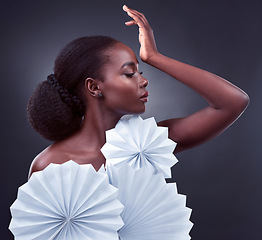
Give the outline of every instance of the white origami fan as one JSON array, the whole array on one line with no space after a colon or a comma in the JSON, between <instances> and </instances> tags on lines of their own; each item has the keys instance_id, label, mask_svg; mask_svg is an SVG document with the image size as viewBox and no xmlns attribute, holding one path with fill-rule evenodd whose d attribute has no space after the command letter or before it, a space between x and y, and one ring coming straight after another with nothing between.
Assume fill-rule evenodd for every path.
<instances>
[{"instance_id":1,"label":"white origami fan","mask_svg":"<svg viewBox=\"0 0 262 240\"><path fill-rule=\"evenodd\" d=\"M107 239L118 240L117 230L124 225L120 215L123 209L122 205L117 198L117 189L109 184L107 175L96 172L91 164L83 165L79 165L71 160L61 165L55 164L51 164L44 170L33 174L27 183L21 186L18 191L18 197L11 207L12 220L9 227L17 240L29 240L33 239L42 240L56 239L63 240L96 240Z\"/></svg>"},{"instance_id":2,"label":"white origami fan","mask_svg":"<svg viewBox=\"0 0 262 240\"><path fill-rule=\"evenodd\" d=\"M101 150L105 157L107 162L117 166L121 166L126 163L135 168L138 169L144 166L150 169L155 173L162 172L165 177L171 177L171 172L170 168L177 162L177 160L173 153L176 146L175 142L168 138L168 128L164 127L158 127L153 117L145 120L138 116L135 116L128 120L120 120L114 129L106 131L106 142Z\"/></svg>"},{"instance_id":3,"label":"white origami fan","mask_svg":"<svg viewBox=\"0 0 262 240\"><path fill-rule=\"evenodd\" d=\"M191 209L186 207L186 196L177 193L176 183L169 183L167 184L162 174L152 174L146 167L136 170L127 165L118 168L109 164L107 170L109 177L109 182L113 185L118 188L119 192L118 198L124 206L124 211L120 214L125 224L118 232L121 240L187 240L191 239L189 233L193 225L190 221Z\"/></svg>"}]
</instances>

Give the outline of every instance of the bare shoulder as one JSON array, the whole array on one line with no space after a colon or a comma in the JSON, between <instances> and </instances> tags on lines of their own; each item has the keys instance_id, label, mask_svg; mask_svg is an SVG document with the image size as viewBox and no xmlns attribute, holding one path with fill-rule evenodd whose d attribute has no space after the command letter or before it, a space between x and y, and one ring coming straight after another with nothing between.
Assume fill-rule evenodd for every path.
<instances>
[{"instance_id":1,"label":"bare shoulder","mask_svg":"<svg viewBox=\"0 0 262 240\"><path fill-rule=\"evenodd\" d=\"M53 145L51 145L45 149L34 158L30 167L29 173L29 177L35 172L40 171L44 169L51 163L62 163L66 161L67 160L67 156L60 151L57 151L56 147L53 147Z\"/></svg>"}]
</instances>

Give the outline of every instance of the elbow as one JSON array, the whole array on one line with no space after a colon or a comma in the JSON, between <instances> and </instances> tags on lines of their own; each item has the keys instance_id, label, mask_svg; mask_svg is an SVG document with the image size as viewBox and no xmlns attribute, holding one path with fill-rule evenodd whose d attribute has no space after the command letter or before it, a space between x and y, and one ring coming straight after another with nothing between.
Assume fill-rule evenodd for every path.
<instances>
[{"instance_id":1,"label":"elbow","mask_svg":"<svg viewBox=\"0 0 262 240\"><path fill-rule=\"evenodd\" d=\"M243 92L242 92L240 97L239 98L239 103L240 107L239 107L241 112L243 112L247 107L249 105L250 99L247 93Z\"/></svg>"},{"instance_id":2,"label":"elbow","mask_svg":"<svg viewBox=\"0 0 262 240\"><path fill-rule=\"evenodd\" d=\"M249 96L245 92L241 90L237 95L236 93L234 100L232 102L232 106L231 111L235 113L236 116L238 116L242 114L245 110L249 104L250 100Z\"/></svg>"}]
</instances>

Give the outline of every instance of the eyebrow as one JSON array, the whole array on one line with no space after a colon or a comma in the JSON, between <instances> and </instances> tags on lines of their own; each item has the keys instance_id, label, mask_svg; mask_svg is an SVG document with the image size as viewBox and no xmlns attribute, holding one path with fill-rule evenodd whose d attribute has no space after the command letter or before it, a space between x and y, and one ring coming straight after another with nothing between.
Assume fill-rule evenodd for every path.
<instances>
[{"instance_id":1,"label":"eyebrow","mask_svg":"<svg viewBox=\"0 0 262 240\"><path fill-rule=\"evenodd\" d=\"M128 62L124 63L121 67L121 69L125 67L126 66L132 66L136 67L136 63L132 62Z\"/></svg>"}]
</instances>

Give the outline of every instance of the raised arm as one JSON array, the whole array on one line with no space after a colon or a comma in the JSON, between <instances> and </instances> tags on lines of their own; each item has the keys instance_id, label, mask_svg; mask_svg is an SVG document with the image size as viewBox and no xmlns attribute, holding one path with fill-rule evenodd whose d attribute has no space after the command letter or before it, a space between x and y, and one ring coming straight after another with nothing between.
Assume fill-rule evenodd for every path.
<instances>
[{"instance_id":1,"label":"raised arm","mask_svg":"<svg viewBox=\"0 0 262 240\"><path fill-rule=\"evenodd\" d=\"M249 98L247 94L237 87L220 77L204 70L197 68L162 55L157 50L152 30L143 14L137 11L124 6L123 8L133 20L126 22L126 25L138 25L139 29L140 54L141 60L151 65L168 74L197 92L209 103L209 106L193 114L183 118L165 120L157 124L160 126L164 126L169 128L169 137L178 143L176 150L178 152L198 145L215 137L221 133L237 119L245 109L249 102Z\"/></svg>"}]
</instances>

